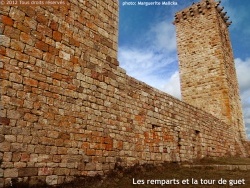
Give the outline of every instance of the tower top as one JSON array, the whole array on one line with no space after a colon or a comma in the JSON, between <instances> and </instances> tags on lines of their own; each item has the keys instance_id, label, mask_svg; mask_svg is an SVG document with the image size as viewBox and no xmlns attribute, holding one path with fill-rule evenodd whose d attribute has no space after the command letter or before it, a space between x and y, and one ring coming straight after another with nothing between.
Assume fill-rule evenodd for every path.
<instances>
[{"instance_id":1,"label":"tower top","mask_svg":"<svg viewBox=\"0 0 250 188\"><path fill-rule=\"evenodd\" d=\"M200 2L194 3L190 6L180 11L175 14L175 19L173 23L175 24L184 20L188 20L191 17L193 17L199 14L201 14L205 15L208 11L208 10L213 8L217 10L218 13L227 26L228 27L230 26L232 22L230 21L229 20L229 16L226 16L227 12L224 12L224 7L219 6L221 2L221 1L216 2L215 0L201 0Z\"/></svg>"}]
</instances>

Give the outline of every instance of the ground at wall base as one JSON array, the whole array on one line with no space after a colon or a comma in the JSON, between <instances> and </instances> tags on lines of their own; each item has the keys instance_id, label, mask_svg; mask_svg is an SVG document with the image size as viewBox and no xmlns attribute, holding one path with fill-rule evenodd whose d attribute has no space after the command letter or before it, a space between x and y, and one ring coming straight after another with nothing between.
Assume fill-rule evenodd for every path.
<instances>
[{"instance_id":1,"label":"ground at wall base","mask_svg":"<svg viewBox=\"0 0 250 188\"><path fill-rule=\"evenodd\" d=\"M162 187L170 187L174 188L183 187L228 187L228 185L220 185L216 184L212 185L182 185L178 184L166 185L152 185L134 184L139 180L145 180L143 181L152 180L176 180L175 182L187 179L192 180L190 179L205 180L218 180L222 178L228 181L231 180L236 180L242 183L242 180L244 180L244 184L237 185L237 187L244 188L249 187L250 183L250 158L242 158L232 157L228 158L225 157L221 158L207 158L195 161L191 163L182 164L176 163L164 163L157 166L148 164L142 165L135 165L129 168L124 168L118 165L117 165L115 169L111 171L105 176L83 177L76 177L74 181L57 186L37 185L39 184L29 185L24 183L16 184L13 180L13 185L8 188L16 187L21 188L35 187L40 188L50 187L59 188L98 188L96 187L105 188L133 188L137 187L141 188ZM243 169L239 168L231 170L220 168L216 168L212 167L213 165L228 166L246 166L249 168ZM229 187L235 187L235 185Z\"/></svg>"}]
</instances>

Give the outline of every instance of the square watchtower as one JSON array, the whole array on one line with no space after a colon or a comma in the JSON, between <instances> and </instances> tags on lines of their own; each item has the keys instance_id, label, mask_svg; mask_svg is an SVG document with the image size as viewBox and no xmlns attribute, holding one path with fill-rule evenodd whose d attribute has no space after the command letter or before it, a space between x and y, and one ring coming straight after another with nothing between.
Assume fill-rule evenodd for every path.
<instances>
[{"instance_id":1,"label":"square watchtower","mask_svg":"<svg viewBox=\"0 0 250 188\"><path fill-rule=\"evenodd\" d=\"M243 119L241 103L239 93L239 89L234 62L233 54L229 34L228 28L232 22L228 21L229 17L223 12L223 8L218 5L221 3L214 0L202 0L195 4L176 13L174 23L176 27L179 64L180 72L181 86L182 100L205 111L210 113L230 125L234 127L235 133L239 133L239 135L242 139L246 139L245 129Z\"/></svg>"}]
</instances>

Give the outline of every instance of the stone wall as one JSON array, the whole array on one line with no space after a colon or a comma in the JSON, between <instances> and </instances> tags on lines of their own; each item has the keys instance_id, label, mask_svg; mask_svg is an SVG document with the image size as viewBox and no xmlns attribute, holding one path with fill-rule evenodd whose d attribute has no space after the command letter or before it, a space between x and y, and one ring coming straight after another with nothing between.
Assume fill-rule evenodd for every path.
<instances>
[{"instance_id":1,"label":"stone wall","mask_svg":"<svg viewBox=\"0 0 250 188\"><path fill-rule=\"evenodd\" d=\"M246 149L246 152L248 152L247 155L250 156L250 141L247 141L243 142Z\"/></svg>"},{"instance_id":2,"label":"stone wall","mask_svg":"<svg viewBox=\"0 0 250 188\"><path fill-rule=\"evenodd\" d=\"M172 97L126 75L125 71L118 66L117 57L118 2L112 0L94 1L77 1L71 0L67 7L0 7L1 15L0 55L1 86L0 151L0 186L9 185L12 180L27 181L32 184L41 181L50 184L58 184L73 180L75 176L103 174L114 168L115 164L129 166L139 163L161 163L165 161L185 161L209 156L213 157L229 155L247 155L240 140L230 126L213 116L199 109Z\"/></svg>"}]
</instances>

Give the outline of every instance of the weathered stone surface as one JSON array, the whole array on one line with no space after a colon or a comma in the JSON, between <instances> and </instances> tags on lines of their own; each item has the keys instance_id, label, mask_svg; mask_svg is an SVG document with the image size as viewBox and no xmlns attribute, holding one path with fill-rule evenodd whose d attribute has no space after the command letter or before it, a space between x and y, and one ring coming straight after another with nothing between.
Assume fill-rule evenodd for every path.
<instances>
[{"instance_id":1,"label":"weathered stone surface","mask_svg":"<svg viewBox=\"0 0 250 188\"><path fill-rule=\"evenodd\" d=\"M21 177L36 176L38 175L38 168L21 168L19 169L18 170L18 176Z\"/></svg>"},{"instance_id":2,"label":"weathered stone surface","mask_svg":"<svg viewBox=\"0 0 250 188\"><path fill-rule=\"evenodd\" d=\"M56 175L52 175L50 176L46 176L46 183L49 185L56 185L58 181L58 176Z\"/></svg>"},{"instance_id":3,"label":"weathered stone surface","mask_svg":"<svg viewBox=\"0 0 250 188\"><path fill-rule=\"evenodd\" d=\"M38 176L46 176L54 174L53 173L53 168L44 167L42 168L38 168Z\"/></svg>"},{"instance_id":4,"label":"weathered stone surface","mask_svg":"<svg viewBox=\"0 0 250 188\"><path fill-rule=\"evenodd\" d=\"M0 123L4 125L9 125L10 123L10 119L8 118L0 117Z\"/></svg>"},{"instance_id":5,"label":"weathered stone surface","mask_svg":"<svg viewBox=\"0 0 250 188\"><path fill-rule=\"evenodd\" d=\"M18 177L18 170L14 168L10 169L5 169L4 172L4 178L14 178Z\"/></svg>"},{"instance_id":6,"label":"weathered stone surface","mask_svg":"<svg viewBox=\"0 0 250 188\"><path fill-rule=\"evenodd\" d=\"M245 129L243 120L242 109L240 101L239 88L235 68L234 60L230 40L229 41L228 23L223 16L220 15L217 8L207 8L207 4L204 0L203 2L199 2L177 13L175 21L177 35L178 53L180 64L182 99L186 102L214 115L216 117L233 126L236 132L240 132L242 138L246 139ZM199 5L201 9L200 13L190 16L190 9L195 12L198 8ZM209 2L210 6L214 7L217 2ZM209 14L204 17L203 14ZM228 54L225 56L222 54Z\"/></svg>"},{"instance_id":7,"label":"weathered stone surface","mask_svg":"<svg viewBox=\"0 0 250 188\"><path fill-rule=\"evenodd\" d=\"M2 162L0 166L3 182L7 182L12 178L18 177L29 181L33 184L39 180L44 181L51 185L73 180L73 176L103 174L114 168L116 163L126 166L130 166L139 163L148 163L155 164L167 161L186 161L204 157L234 156L238 154L244 156L250 155L250 149L247 153L245 148L250 148L250 143L241 143L241 138L227 121L223 122L209 113L176 99L169 95L159 91L127 75L125 70L121 69L117 60L118 26L118 1L108 0L100 1L70 1L67 8L61 10L48 7L9 7L4 10L3 20L0 24L0 60L1 93L0 144L0 158ZM218 36L217 30L208 27L212 26L217 27L219 22L227 35L222 21L214 17L216 9L212 7L209 14L202 15L207 23L200 24L200 14L190 19L190 24L183 20L176 24L177 28L177 40L180 44L180 60L187 59L186 46L195 51L202 49L195 44L204 43L205 50L196 52L197 58L202 58L208 67L203 69L190 60L186 63L181 63L181 70L190 70L191 74L182 81L187 90L189 84L185 79L193 79L198 75L198 81L203 81L209 87L224 80L219 78L215 82L209 77L218 72L218 63L209 63L204 57L217 61L217 54L212 54L217 50L212 50L207 46L210 41L210 47L218 43L221 49L227 50L227 44L222 44L217 40ZM191 38L189 27L191 22L201 36L200 40L196 38L187 44L183 40ZM225 103L230 106L236 93L224 90ZM202 100L206 106L212 105L214 112L218 109L204 93ZM221 117L223 121L236 111L225 111L230 108L226 105ZM238 116L238 112L232 118L233 123ZM232 76L232 85L236 82ZM229 93L231 100L226 100ZM201 93L207 89L200 88ZM190 91L194 97L199 96ZM183 32L186 36L178 36ZM215 38L207 40L211 35ZM192 64L193 68L185 67ZM200 76L207 75L204 79Z\"/></svg>"},{"instance_id":8,"label":"weathered stone surface","mask_svg":"<svg viewBox=\"0 0 250 188\"><path fill-rule=\"evenodd\" d=\"M10 45L10 40L11 42L10 38L4 35L0 35L0 45L2 46L9 47Z\"/></svg>"}]
</instances>

